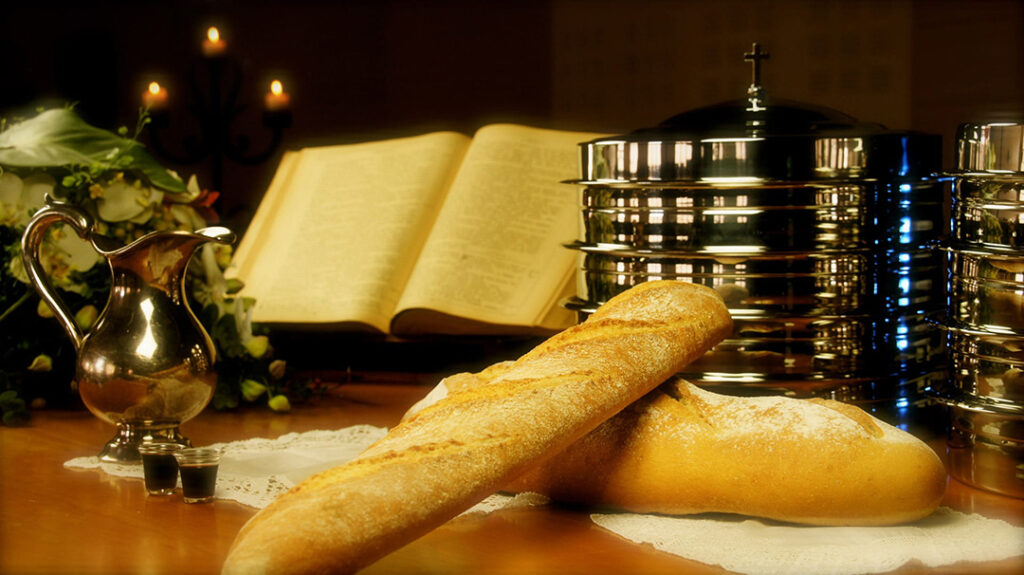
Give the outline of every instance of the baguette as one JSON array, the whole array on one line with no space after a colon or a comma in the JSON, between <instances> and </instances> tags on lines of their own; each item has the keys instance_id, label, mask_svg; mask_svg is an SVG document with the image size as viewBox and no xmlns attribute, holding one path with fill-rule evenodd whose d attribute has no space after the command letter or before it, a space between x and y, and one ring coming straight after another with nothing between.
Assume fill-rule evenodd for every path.
<instances>
[{"instance_id":1,"label":"baguette","mask_svg":"<svg viewBox=\"0 0 1024 575\"><path fill-rule=\"evenodd\" d=\"M583 323L557 334L506 367L487 384L452 393L390 430L386 436L351 462L308 478L255 515L240 531L226 559L223 573L348 573L360 569L464 511L544 459L558 453L665 380L731 333L731 317L720 297L707 287L681 282L659 281L643 283L611 299Z\"/></svg>"},{"instance_id":2,"label":"baguette","mask_svg":"<svg viewBox=\"0 0 1024 575\"><path fill-rule=\"evenodd\" d=\"M912 435L876 419L855 406L829 400L776 397L741 398L715 394L675 378L619 413L556 457L529 470L504 488L509 492L531 491L545 494L557 501L645 513L683 515L707 512L725 512L811 525L882 525L909 522L929 515L938 505L945 490L947 474L935 451ZM415 412L453 390L487 385L493 375L508 367L500 363L479 374L459 374L445 379L409 412Z\"/></svg>"}]
</instances>

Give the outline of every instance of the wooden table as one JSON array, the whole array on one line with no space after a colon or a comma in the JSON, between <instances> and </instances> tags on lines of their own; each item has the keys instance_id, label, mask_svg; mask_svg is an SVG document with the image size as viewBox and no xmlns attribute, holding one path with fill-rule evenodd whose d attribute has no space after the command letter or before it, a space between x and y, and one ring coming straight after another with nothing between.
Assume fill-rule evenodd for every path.
<instances>
[{"instance_id":1,"label":"wooden table","mask_svg":"<svg viewBox=\"0 0 1024 575\"><path fill-rule=\"evenodd\" d=\"M85 411L37 411L29 427L0 429L0 574L42 573L169 574L217 573L236 532L255 510L227 500L204 505L184 505L179 496L146 497L141 480L111 477L98 470L68 470L62 464L75 457L96 454L114 430ZM628 542L595 526L584 512L545 507L501 512L448 524L365 569L366 574L406 573L541 574L547 573L614 574L723 573L720 569L685 560ZM198 445L257 437L276 437L287 432L339 428L360 423L390 427L428 388L414 385L349 384L315 403L295 407L290 414L277 414L260 409L228 413L209 411L183 426L183 432ZM976 512L1024 526L1024 501L990 494L951 480L944 504L960 510ZM907 565L899 573L1024 573L1024 557L996 563L954 565L933 570ZM941 450L941 438L932 444Z\"/></svg>"}]
</instances>

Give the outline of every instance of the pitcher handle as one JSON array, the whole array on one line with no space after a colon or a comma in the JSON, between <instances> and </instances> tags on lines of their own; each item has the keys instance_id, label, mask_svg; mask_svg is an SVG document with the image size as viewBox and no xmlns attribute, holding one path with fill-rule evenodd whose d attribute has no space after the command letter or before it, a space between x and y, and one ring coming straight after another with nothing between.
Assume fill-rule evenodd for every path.
<instances>
[{"instance_id":1,"label":"pitcher handle","mask_svg":"<svg viewBox=\"0 0 1024 575\"><path fill-rule=\"evenodd\" d=\"M27 225L21 241L22 258L29 277L41 297L51 308L59 321L72 340L77 354L82 344L83 334L60 296L53 288L40 262L40 251L46 231L51 225L60 221L70 225L81 238L89 240L92 232L93 220L85 211L67 204L51 203L36 212Z\"/></svg>"}]
</instances>

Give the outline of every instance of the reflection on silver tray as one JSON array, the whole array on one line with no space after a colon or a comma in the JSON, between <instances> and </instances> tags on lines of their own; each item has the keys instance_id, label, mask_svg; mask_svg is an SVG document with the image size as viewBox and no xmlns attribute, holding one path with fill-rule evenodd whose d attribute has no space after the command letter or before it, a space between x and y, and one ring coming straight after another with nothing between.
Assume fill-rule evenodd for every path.
<instances>
[{"instance_id":1,"label":"reflection on silver tray","mask_svg":"<svg viewBox=\"0 0 1024 575\"><path fill-rule=\"evenodd\" d=\"M1014 334L1024 336L1024 257L1007 255L1006 253L949 249L948 254L950 270L949 281L949 318L956 323L995 333Z\"/></svg>"},{"instance_id":2,"label":"reflection on silver tray","mask_svg":"<svg viewBox=\"0 0 1024 575\"><path fill-rule=\"evenodd\" d=\"M1018 402L962 391L950 386L937 385L930 390L939 403L948 407L949 415L948 446L950 474L959 480L989 490L1015 497L1024 497L1024 436L1024 405Z\"/></svg>"},{"instance_id":3,"label":"reflection on silver tray","mask_svg":"<svg viewBox=\"0 0 1024 575\"><path fill-rule=\"evenodd\" d=\"M996 413L954 405L950 407L950 427L947 441L950 473L953 477L981 488L1017 498L1024 498L1024 419L1024 415L1014 415L1003 413Z\"/></svg>"},{"instance_id":4,"label":"reflection on silver tray","mask_svg":"<svg viewBox=\"0 0 1024 575\"><path fill-rule=\"evenodd\" d=\"M947 327L951 380L942 393L947 400L957 396L957 401L986 406L1018 406L1024 416L1024 345L1024 337L1014 337L951 327Z\"/></svg>"},{"instance_id":5,"label":"reflection on silver tray","mask_svg":"<svg viewBox=\"0 0 1024 575\"><path fill-rule=\"evenodd\" d=\"M865 215L862 210L841 208L797 209L749 209L745 208L683 209L678 208L657 210L626 208L614 210L586 208L581 213L585 239L591 243L627 244L640 249L701 250L707 246L724 245L742 245L757 246L761 249L834 249L853 246L867 246L871 239L862 236Z\"/></svg>"},{"instance_id":6,"label":"reflection on silver tray","mask_svg":"<svg viewBox=\"0 0 1024 575\"><path fill-rule=\"evenodd\" d=\"M676 255L661 252L649 255L623 255L637 252L624 247L590 246L577 243L573 246L581 252L577 292L584 301L603 302L630 287L651 279L673 279L702 284L717 290L731 309L753 309L799 313L813 316L861 313L866 309L907 313L941 306L944 300L942 282L937 280L942 272L941 258L932 251L898 254L891 263L866 252L769 252L757 255L692 254ZM888 273L875 273L880 269L887 269Z\"/></svg>"},{"instance_id":7,"label":"reflection on silver tray","mask_svg":"<svg viewBox=\"0 0 1024 575\"><path fill-rule=\"evenodd\" d=\"M887 186L861 186L851 185L829 187L816 186L725 189L618 187L588 186L581 193L581 243L592 245L619 244L639 249L679 251L714 251L717 246L749 246L749 252L772 250L797 251L866 249L875 247L879 232L908 248L927 246L937 240L942 229L942 202L935 184L905 184L895 189L907 188L901 192L894 192ZM880 189L901 197L899 201L878 201Z\"/></svg>"},{"instance_id":8,"label":"reflection on silver tray","mask_svg":"<svg viewBox=\"0 0 1024 575\"><path fill-rule=\"evenodd\" d=\"M978 179L954 183L952 217L957 224L953 231L953 239L961 243L995 249L1024 249L1024 182L1011 182L983 180Z\"/></svg>"}]
</instances>

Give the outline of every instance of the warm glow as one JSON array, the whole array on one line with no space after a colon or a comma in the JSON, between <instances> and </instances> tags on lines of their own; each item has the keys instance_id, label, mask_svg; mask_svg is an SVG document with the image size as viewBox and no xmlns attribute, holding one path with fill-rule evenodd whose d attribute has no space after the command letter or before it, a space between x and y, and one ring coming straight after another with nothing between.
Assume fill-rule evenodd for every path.
<instances>
[{"instance_id":1,"label":"warm glow","mask_svg":"<svg viewBox=\"0 0 1024 575\"><path fill-rule=\"evenodd\" d=\"M273 95L278 96L283 93L283 86L280 81L275 79L271 83L270 90Z\"/></svg>"},{"instance_id":2,"label":"warm glow","mask_svg":"<svg viewBox=\"0 0 1024 575\"><path fill-rule=\"evenodd\" d=\"M220 38L219 30L215 27L210 27L207 32L207 36L210 42L218 42Z\"/></svg>"},{"instance_id":3,"label":"warm glow","mask_svg":"<svg viewBox=\"0 0 1024 575\"><path fill-rule=\"evenodd\" d=\"M157 82L153 81L148 84L148 92L155 95L160 93L161 89L160 85Z\"/></svg>"},{"instance_id":4,"label":"warm glow","mask_svg":"<svg viewBox=\"0 0 1024 575\"><path fill-rule=\"evenodd\" d=\"M138 355L145 358L153 358L157 350L158 346L153 333L153 314L155 307L151 299L145 299L140 302L139 307L144 317L144 323L145 331L135 350Z\"/></svg>"}]
</instances>

